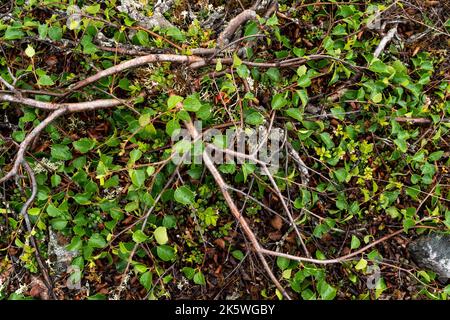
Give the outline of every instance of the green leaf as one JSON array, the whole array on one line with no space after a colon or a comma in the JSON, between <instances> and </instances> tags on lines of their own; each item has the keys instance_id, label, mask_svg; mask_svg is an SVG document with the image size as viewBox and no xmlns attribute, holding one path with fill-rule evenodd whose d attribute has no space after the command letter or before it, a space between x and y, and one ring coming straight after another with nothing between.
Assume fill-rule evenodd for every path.
<instances>
[{"instance_id":1,"label":"green leaf","mask_svg":"<svg viewBox=\"0 0 450 320\"><path fill-rule=\"evenodd\" d=\"M317 288L321 298L324 300L332 300L335 298L337 290L333 287L323 280L320 280L318 283Z\"/></svg>"},{"instance_id":2,"label":"green leaf","mask_svg":"<svg viewBox=\"0 0 450 320\"><path fill-rule=\"evenodd\" d=\"M288 101L284 98L284 94L278 93L272 99L271 103L272 109L277 110L281 109L282 108L286 105L287 105Z\"/></svg>"},{"instance_id":3,"label":"green leaf","mask_svg":"<svg viewBox=\"0 0 450 320\"><path fill-rule=\"evenodd\" d=\"M181 128L178 120L176 119L171 119L173 120L169 120L166 124L166 133L170 136L174 135L172 134L177 134L179 133L179 129Z\"/></svg>"},{"instance_id":4,"label":"green leaf","mask_svg":"<svg viewBox=\"0 0 450 320\"><path fill-rule=\"evenodd\" d=\"M173 108L179 103L183 101L183 98L180 96L175 95L171 95L168 99L167 101L167 105L169 110Z\"/></svg>"},{"instance_id":5,"label":"green leaf","mask_svg":"<svg viewBox=\"0 0 450 320\"><path fill-rule=\"evenodd\" d=\"M347 170L344 168L340 168L335 171L334 170L334 174L337 180L341 183L345 181L346 181L348 174Z\"/></svg>"},{"instance_id":6,"label":"green leaf","mask_svg":"<svg viewBox=\"0 0 450 320\"><path fill-rule=\"evenodd\" d=\"M46 211L50 217L59 217L63 215L63 212L56 207L52 204L50 203L47 207Z\"/></svg>"},{"instance_id":7,"label":"green leaf","mask_svg":"<svg viewBox=\"0 0 450 320\"><path fill-rule=\"evenodd\" d=\"M210 207L207 208L207 209L199 213L199 216L202 221L204 221L207 226L216 226L219 216L217 211Z\"/></svg>"},{"instance_id":8,"label":"green leaf","mask_svg":"<svg viewBox=\"0 0 450 320\"><path fill-rule=\"evenodd\" d=\"M303 121L303 114L299 108L290 108L286 110L286 114L291 117L297 120L298 121Z\"/></svg>"},{"instance_id":9,"label":"green leaf","mask_svg":"<svg viewBox=\"0 0 450 320\"><path fill-rule=\"evenodd\" d=\"M185 205L192 205L194 202L195 197L195 193L185 186L180 186L182 187L177 188L174 193L174 199L178 202Z\"/></svg>"},{"instance_id":10,"label":"green leaf","mask_svg":"<svg viewBox=\"0 0 450 320\"><path fill-rule=\"evenodd\" d=\"M137 210L139 208L139 204L138 201L134 201L127 203L125 206L125 211L127 212L131 212Z\"/></svg>"},{"instance_id":11,"label":"green leaf","mask_svg":"<svg viewBox=\"0 0 450 320\"><path fill-rule=\"evenodd\" d=\"M55 174L54 173L51 177L51 183L52 187L57 187L61 182L61 177L59 175Z\"/></svg>"},{"instance_id":12,"label":"green leaf","mask_svg":"<svg viewBox=\"0 0 450 320\"><path fill-rule=\"evenodd\" d=\"M106 247L107 244L105 240L102 235L98 233L93 233L88 242L88 245L94 248L102 248Z\"/></svg>"},{"instance_id":13,"label":"green leaf","mask_svg":"<svg viewBox=\"0 0 450 320\"><path fill-rule=\"evenodd\" d=\"M335 147L335 145L329 133L328 132L324 132L320 134L321 141L322 140L324 142L327 148L327 149L331 149Z\"/></svg>"},{"instance_id":14,"label":"green leaf","mask_svg":"<svg viewBox=\"0 0 450 320\"><path fill-rule=\"evenodd\" d=\"M41 39L45 39L47 37L48 29L48 25L46 24L40 24L38 27L39 38Z\"/></svg>"},{"instance_id":15,"label":"green leaf","mask_svg":"<svg viewBox=\"0 0 450 320\"><path fill-rule=\"evenodd\" d=\"M142 155L142 151L141 151L138 149L133 149L130 153L129 163L132 164L133 164L140 159Z\"/></svg>"},{"instance_id":16,"label":"green leaf","mask_svg":"<svg viewBox=\"0 0 450 320\"><path fill-rule=\"evenodd\" d=\"M311 85L311 81L310 77L306 74L299 77L299 79L297 81L298 86L303 87L309 87Z\"/></svg>"},{"instance_id":17,"label":"green leaf","mask_svg":"<svg viewBox=\"0 0 450 320\"><path fill-rule=\"evenodd\" d=\"M300 98L300 99L302 103L302 107L305 107L307 105L308 101L309 100L308 95L306 90L302 89L303 90L297 90L296 92Z\"/></svg>"},{"instance_id":18,"label":"green leaf","mask_svg":"<svg viewBox=\"0 0 450 320\"><path fill-rule=\"evenodd\" d=\"M30 58L31 58L35 55L35 51L33 47L30 45L28 45L25 51L25 54Z\"/></svg>"},{"instance_id":19,"label":"green leaf","mask_svg":"<svg viewBox=\"0 0 450 320\"><path fill-rule=\"evenodd\" d=\"M376 73L389 73L389 70L387 65L383 62L377 58L374 58L371 63L368 69Z\"/></svg>"},{"instance_id":20,"label":"green leaf","mask_svg":"<svg viewBox=\"0 0 450 320\"><path fill-rule=\"evenodd\" d=\"M254 125L260 125L264 123L264 117L258 112L253 112L251 113L245 117L245 121L247 124Z\"/></svg>"},{"instance_id":21,"label":"green leaf","mask_svg":"<svg viewBox=\"0 0 450 320\"><path fill-rule=\"evenodd\" d=\"M355 269L358 270L364 270L367 266L367 260L366 260L363 258L361 258L359 262L355 265Z\"/></svg>"},{"instance_id":22,"label":"green leaf","mask_svg":"<svg viewBox=\"0 0 450 320\"><path fill-rule=\"evenodd\" d=\"M81 237L77 236L76 236L72 238L71 242L66 248L67 250L72 251L77 251L81 249L83 244Z\"/></svg>"},{"instance_id":23,"label":"green leaf","mask_svg":"<svg viewBox=\"0 0 450 320\"><path fill-rule=\"evenodd\" d=\"M288 268L290 263L290 260L286 258L282 257L277 257L277 258L276 262L278 267L282 270L284 270Z\"/></svg>"},{"instance_id":24,"label":"green leaf","mask_svg":"<svg viewBox=\"0 0 450 320\"><path fill-rule=\"evenodd\" d=\"M183 33L176 27L169 27L166 34L174 39L178 41L184 41L185 39L185 37Z\"/></svg>"},{"instance_id":25,"label":"green leaf","mask_svg":"<svg viewBox=\"0 0 450 320\"><path fill-rule=\"evenodd\" d=\"M177 220L176 222L176 217L172 215L165 215L162 222L163 226L167 228L168 229L175 228L176 226Z\"/></svg>"},{"instance_id":26,"label":"green leaf","mask_svg":"<svg viewBox=\"0 0 450 320\"><path fill-rule=\"evenodd\" d=\"M233 67L240 67L238 66L242 65L242 61L235 52L233 55Z\"/></svg>"},{"instance_id":27,"label":"green leaf","mask_svg":"<svg viewBox=\"0 0 450 320\"><path fill-rule=\"evenodd\" d=\"M169 261L173 260L175 257L175 252L173 248L167 245L161 245L157 247L157 254L160 259L166 262Z\"/></svg>"},{"instance_id":28,"label":"green leaf","mask_svg":"<svg viewBox=\"0 0 450 320\"><path fill-rule=\"evenodd\" d=\"M154 173L156 169L154 169L156 168L152 166L148 166L146 170L147 175L150 176Z\"/></svg>"},{"instance_id":29,"label":"green leaf","mask_svg":"<svg viewBox=\"0 0 450 320\"><path fill-rule=\"evenodd\" d=\"M5 40L15 40L22 39L25 34L22 32L21 27L16 27L8 26L5 32L4 39Z\"/></svg>"},{"instance_id":30,"label":"green leaf","mask_svg":"<svg viewBox=\"0 0 450 320\"><path fill-rule=\"evenodd\" d=\"M428 161L436 161L440 159L444 154L444 151L438 151L434 152L430 154L428 159L430 160Z\"/></svg>"},{"instance_id":31,"label":"green leaf","mask_svg":"<svg viewBox=\"0 0 450 320\"><path fill-rule=\"evenodd\" d=\"M351 244L351 248L352 250L355 249L359 248L361 243L360 244L360 240L354 235L352 235Z\"/></svg>"},{"instance_id":32,"label":"green leaf","mask_svg":"<svg viewBox=\"0 0 450 320\"><path fill-rule=\"evenodd\" d=\"M258 34L259 30L257 22L251 21L246 25L245 29L244 34L245 37L250 36L256 34ZM254 37L246 40L251 41L251 39L254 39Z\"/></svg>"},{"instance_id":33,"label":"green leaf","mask_svg":"<svg viewBox=\"0 0 450 320\"><path fill-rule=\"evenodd\" d=\"M278 19L276 15L274 13L268 20L267 18L266 25L269 26L273 26L278 25Z\"/></svg>"},{"instance_id":34,"label":"green leaf","mask_svg":"<svg viewBox=\"0 0 450 320\"><path fill-rule=\"evenodd\" d=\"M138 122L139 120L139 125L142 127L144 127L150 124L151 122L151 115L149 113L145 113L140 116Z\"/></svg>"},{"instance_id":35,"label":"green leaf","mask_svg":"<svg viewBox=\"0 0 450 320\"><path fill-rule=\"evenodd\" d=\"M94 148L95 144L95 141L91 139L87 138L82 138L77 141L73 142L73 145L75 149L81 153L86 153Z\"/></svg>"},{"instance_id":36,"label":"green leaf","mask_svg":"<svg viewBox=\"0 0 450 320\"><path fill-rule=\"evenodd\" d=\"M237 73L240 77L245 79L246 78L250 75L250 72L247 66L243 64L240 64L236 69Z\"/></svg>"},{"instance_id":37,"label":"green leaf","mask_svg":"<svg viewBox=\"0 0 450 320\"><path fill-rule=\"evenodd\" d=\"M106 300L106 295L98 293L91 296L89 296L88 295L87 300Z\"/></svg>"},{"instance_id":38,"label":"green leaf","mask_svg":"<svg viewBox=\"0 0 450 320\"><path fill-rule=\"evenodd\" d=\"M51 224L53 229L58 230L62 230L67 226L68 222L66 219L62 218L55 218L50 221Z\"/></svg>"},{"instance_id":39,"label":"green leaf","mask_svg":"<svg viewBox=\"0 0 450 320\"><path fill-rule=\"evenodd\" d=\"M181 269L183 270L182 271L186 278L190 280L192 280L194 276L195 272L195 269L194 269L190 267L185 267Z\"/></svg>"},{"instance_id":40,"label":"green leaf","mask_svg":"<svg viewBox=\"0 0 450 320\"><path fill-rule=\"evenodd\" d=\"M135 230L137 231L133 232L132 238L134 242L138 244L143 242L147 240L148 238L142 230Z\"/></svg>"},{"instance_id":41,"label":"green leaf","mask_svg":"<svg viewBox=\"0 0 450 320\"><path fill-rule=\"evenodd\" d=\"M149 44L149 38L148 33L142 30L139 30L136 34L136 36L139 42L142 46L148 46Z\"/></svg>"},{"instance_id":42,"label":"green leaf","mask_svg":"<svg viewBox=\"0 0 450 320\"><path fill-rule=\"evenodd\" d=\"M154 237L157 243L161 245L163 245L167 243L169 239L168 240L167 229L164 227L158 227L154 232Z\"/></svg>"},{"instance_id":43,"label":"green leaf","mask_svg":"<svg viewBox=\"0 0 450 320\"><path fill-rule=\"evenodd\" d=\"M139 281L142 286L147 290L151 290L150 289L152 285L153 276L151 271L146 271L148 272L143 273L140 277Z\"/></svg>"},{"instance_id":44,"label":"green leaf","mask_svg":"<svg viewBox=\"0 0 450 320\"><path fill-rule=\"evenodd\" d=\"M443 292L450 296L450 285L447 285L443 290ZM450 24L449 25L450 27Z\"/></svg>"},{"instance_id":45,"label":"green leaf","mask_svg":"<svg viewBox=\"0 0 450 320\"><path fill-rule=\"evenodd\" d=\"M194 112L198 111L201 107L202 105L198 98L197 99L197 95L189 95L184 101L183 105L185 110L189 111Z\"/></svg>"},{"instance_id":46,"label":"green leaf","mask_svg":"<svg viewBox=\"0 0 450 320\"><path fill-rule=\"evenodd\" d=\"M133 170L135 169L130 169L129 171L129 175L132 182L136 187L141 187L144 185L146 177L145 174L145 169L141 169Z\"/></svg>"},{"instance_id":47,"label":"green leaf","mask_svg":"<svg viewBox=\"0 0 450 320\"><path fill-rule=\"evenodd\" d=\"M51 148L51 155L54 159L59 160L71 160L72 158L72 154L68 146L59 144L54 144Z\"/></svg>"},{"instance_id":48,"label":"green leaf","mask_svg":"<svg viewBox=\"0 0 450 320\"><path fill-rule=\"evenodd\" d=\"M253 164L249 163L243 163L242 166L242 170L244 178L244 182L246 182L248 175L252 174L256 168L257 167Z\"/></svg>"},{"instance_id":49,"label":"green leaf","mask_svg":"<svg viewBox=\"0 0 450 320\"><path fill-rule=\"evenodd\" d=\"M231 252L233 257L240 261L242 261L244 259L244 255L242 251L240 250L235 250Z\"/></svg>"},{"instance_id":50,"label":"green leaf","mask_svg":"<svg viewBox=\"0 0 450 320\"><path fill-rule=\"evenodd\" d=\"M43 86L51 86L55 84L51 77L44 73L44 74L39 75L37 84Z\"/></svg>"},{"instance_id":51,"label":"green leaf","mask_svg":"<svg viewBox=\"0 0 450 320\"><path fill-rule=\"evenodd\" d=\"M380 92L373 91L370 97L370 99L375 103L380 103L382 101L383 97L382 93Z\"/></svg>"},{"instance_id":52,"label":"green leaf","mask_svg":"<svg viewBox=\"0 0 450 320\"><path fill-rule=\"evenodd\" d=\"M216 72L220 72L223 68L223 66L220 57L217 61L215 69Z\"/></svg>"},{"instance_id":53,"label":"green leaf","mask_svg":"<svg viewBox=\"0 0 450 320\"><path fill-rule=\"evenodd\" d=\"M26 133L23 131L15 131L12 133L12 137L15 141L20 143L21 142L25 139Z\"/></svg>"},{"instance_id":54,"label":"green leaf","mask_svg":"<svg viewBox=\"0 0 450 320\"><path fill-rule=\"evenodd\" d=\"M274 82L278 82L282 79L281 78L280 72L278 68L269 68L266 72L266 74L269 78L270 79Z\"/></svg>"},{"instance_id":55,"label":"green leaf","mask_svg":"<svg viewBox=\"0 0 450 320\"><path fill-rule=\"evenodd\" d=\"M100 4L98 3L90 6L88 6L83 10L86 10L86 12L92 15L96 15L100 10Z\"/></svg>"},{"instance_id":56,"label":"green leaf","mask_svg":"<svg viewBox=\"0 0 450 320\"><path fill-rule=\"evenodd\" d=\"M408 150L408 146L406 141L402 139L397 138L397 139L394 140L394 142L402 153L406 153Z\"/></svg>"},{"instance_id":57,"label":"green leaf","mask_svg":"<svg viewBox=\"0 0 450 320\"><path fill-rule=\"evenodd\" d=\"M32 216L36 216L40 214L41 213L41 209L39 208L31 208L29 209L28 210L28 214Z\"/></svg>"},{"instance_id":58,"label":"green leaf","mask_svg":"<svg viewBox=\"0 0 450 320\"><path fill-rule=\"evenodd\" d=\"M48 36L53 40L58 41L62 39L63 31L62 33L62 28L57 26L53 26L48 29Z\"/></svg>"},{"instance_id":59,"label":"green leaf","mask_svg":"<svg viewBox=\"0 0 450 320\"><path fill-rule=\"evenodd\" d=\"M205 277L201 271L196 272L193 278L194 283L200 285L206 285L206 282Z\"/></svg>"}]
</instances>

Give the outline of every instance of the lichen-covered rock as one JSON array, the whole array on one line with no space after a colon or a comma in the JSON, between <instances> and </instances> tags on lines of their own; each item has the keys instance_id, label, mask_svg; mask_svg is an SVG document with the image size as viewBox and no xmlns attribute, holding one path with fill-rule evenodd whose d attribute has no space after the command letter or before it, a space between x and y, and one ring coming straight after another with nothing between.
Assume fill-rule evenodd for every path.
<instances>
[{"instance_id":1,"label":"lichen-covered rock","mask_svg":"<svg viewBox=\"0 0 450 320\"><path fill-rule=\"evenodd\" d=\"M73 258L77 256L79 252L75 250L74 251L70 251L66 249L67 243L62 243L61 239L58 238L58 234L51 229L49 229L49 234L48 253L50 260L50 267L57 277L68 271L71 262Z\"/></svg>"},{"instance_id":2,"label":"lichen-covered rock","mask_svg":"<svg viewBox=\"0 0 450 320\"><path fill-rule=\"evenodd\" d=\"M163 15L170 7L174 1L168 0L164 1L162 0L158 1L154 6L154 11L152 16L148 17L144 15L142 11L146 4L143 2L136 0L121 0L121 5L116 8L120 11L127 14L133 19L137 21L137 23L143 27L150 29L157 26L161 28L169 28L174 27Z\"/></svg>"},{"instance_id":3,"label":"lichen-covered rock","mask_svg":"<svg viewBox=\"0 0 450 320\"><path fill-rule=\"evenodd\" d=\"M408 249L413 259L419 267L430 270L436 273L441 281L447 281L450 277L450 235L433 233L421 237L411 243L410 244Z\"/></svg>"}]
</instances>

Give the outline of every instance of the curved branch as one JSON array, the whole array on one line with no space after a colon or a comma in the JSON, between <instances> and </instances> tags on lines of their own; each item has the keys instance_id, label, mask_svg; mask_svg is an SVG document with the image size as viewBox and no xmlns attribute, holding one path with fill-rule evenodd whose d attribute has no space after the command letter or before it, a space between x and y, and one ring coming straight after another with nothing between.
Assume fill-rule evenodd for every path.
<instances>
[{"instance_id":1,"label":"curved branch","mask_svg":"<svg viewBox=\"0 0 450 320\"><path fill-rule=\"evenodd\" d=\"M63 107L54 111L50 114L37 126L31 131L21 143L18 151L12 168L4 177L0 179L0 183L4 182L8 180L14 176L17 175L19 167L22 162L24 158L25 153L28 147L35 137L46 127L53 121L67 112L67 107Z\"/></svg>"},{"instance_id":2,"label":"curved branch","mask_svg":"<svg viewBox=\"0 0 450 320\"><path fill-rule=\"evenodd\" d=\"M227 26L222 32L219 36L217 41L219 46L220 47L221 47L227 44L238 28L249 20L257 19L256 18L256 13L254 10L248 9L249 10L245 10L239 14L229 22Z\"/></svg>"},{"instance_id":3,"label":"curved branch","mask_svg":"<svg viewBox=\"0 0 450 320\"><path fill-rule=\"evenodd\" d=\"M36 260L44 278L48 291L49 295L54 299L56 299L56 295L53 291L53 284L48 272L47 268L44 264L42 260L38 246L32 232L33 228L32 228L28 213L28 209L33 202L37 194L38 189L36 179L34 173L28 163L24 159L22 162L24 167L28 174L31 184L31 194L23 206L20 213L24 218L27 230L29 234L31 244L35 250L35 254Z\"/></svg>"},{"instance_id":4,"label":"curved branch","mask_svg":"<svg viewBox=\"0 0 450 320\"><path fill-rule=\"evenodd\" d=\"M70 91L75 91L100 79L113 74L123 71L127 69L133 68L150 63L165 62L172 62L185 63L189 64L205 60L196 56L179 55L171 54L151 54L144 56L138 57L124 62L99 72L94 75L87 78L76 83L70 87Z\"/></svg>"}]
</instances>

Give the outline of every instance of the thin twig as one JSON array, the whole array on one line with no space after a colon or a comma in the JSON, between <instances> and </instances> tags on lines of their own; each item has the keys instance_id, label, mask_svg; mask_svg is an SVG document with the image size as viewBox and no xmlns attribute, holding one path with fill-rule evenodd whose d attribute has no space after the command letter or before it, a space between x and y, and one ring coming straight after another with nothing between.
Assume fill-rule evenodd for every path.
<instances>
[{"instance_id":1,"label":"thin twig","mask_svg":"<svg viewBox=\"0 0 450 320\"><path fill-rule=\"evenodd\" d=\"M29 238L32 245L35 250L35 256L40 270L44 278L49 294L52 298L56 300L57 298L53 290L53 283L48 273L47 267L43 263L40 253L39 248L33 235L33 228L32 228L28 213L28 209L33 202L37 194L38 189L36 179L33 171L27 162L23 159L23 165L27 173L30 180L31 186L31 194L23 206L20 213L24 218L26 227L29 234Z\"/></svg>"}]
</instances>

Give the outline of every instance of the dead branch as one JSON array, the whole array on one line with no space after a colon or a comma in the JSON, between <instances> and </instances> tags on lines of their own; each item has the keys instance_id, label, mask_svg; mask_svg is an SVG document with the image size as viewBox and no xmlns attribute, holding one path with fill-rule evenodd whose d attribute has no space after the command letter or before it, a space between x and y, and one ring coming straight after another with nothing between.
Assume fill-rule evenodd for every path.
<instances>
[{"instance_id":1,"label":"dead branch","mask_svg":"<svg viewBox=\"0 0 450 320\"><path fill-rule=\"evenodd\" d=\"M20 95L0 94L0 101L3 101L21 104L36 108L50 111L55 110L62 108L67 108L68 113L78 112L96 109L100 109L113 107L124 103L119 100L111 99L102 99L85 102L75 103L55 103L39 101L34 99L24 97Z\"/></svg>"},{"instance_id":2,"label":"dead branch","mask_svg":"<svg viewBox=\"0 0 450 320\"><path fill-rule=\"evenodd\" d=\"M24 159L25 153L31 143L40 133L44 129L52 122L66 113L70 113L108 108L118 106L124 104L124 101L112 99L106 100L98 100L82 103L57 104L47 103L43 105L39 102L34 100L25 98L21 103L37 107L38 105L48 110L55 110L47 116L43 121L30 132L20 144L14 163L11 169L4 177L0 179L0 183L6 181L16 175L17 175L19 167ZM16 98L14 96L6 95L2 95L10 98ZM18 102L15 99L14 102Z\"/></svg>"},{"instance_id":3,"label":"dead branch","mask_svg":"<svg viewBox=\"0 0 450 320\"><path fill-rule=\"evenodd\" d=\"M35 257L38 264L40 270L44 278L45 283L48 290L49 296L56 300L56 296L53 290L53 283L49 275L48 270L46 266L43 262L40 253L39 248L33 235L33 228L32 228L28 213L28 209L33 202L37 194L38 189L36 179L33 171L27 162L24 159L22 162L24 167L27 172L31 185L31 194L23 206L21 210L21 215L24 217L26 228L29 234L29 238L32 245L34 249Z\"/></svg>"},{"instance_id":4,"label":"dead branch","mask_svg":"<svg viewBox=\"0 0 450 320\"><path fill-rule=\"evenodd\" d=\"M270 278L277 288L286 298L290 300L290 297L274 275L264 256L261 252L261 247L256 237L245 219L240 213L238 209L230 195L226 184L219 172L212 161L206 148L202 155L204 163L214 178L230 209L230 210L241 226L246 236L252 244L262 264ZM190 120L185 122L185 125L193 139L197 139L199 133L193 124Z\"/></svg>"},{"instance_id":5,"label":"dead branch","mask_svg":"<svg viewBox=\"0 0 450 320\"><path fill-rule=\"evenodd\" d=\"M374 52L374 57L379 57L379 56L384 50L386 46L393 38L397 32L397 25L396 25L388 31L388 32L382 39Z\"/></svg>"},{"instance_id":6,"label":"dead branch","mask_svg":"<svg viewBox=\"0 0 450 320\"><path fill-rule=\"evenodd\" d=\"M222 32L219 36L217 42L220 48L227 44L235 33L238 28L249 20L256 19L256 13L254 10L248 9L249 10L245 10L239 14L234 18L230 20L227 26Z\"/></svg>"},{"instance_id":7,"label":"dead branch","mask_svg":"<svg viewBox=\"0 0 450 320\"><path fill-rule=\"evenodd\" d=\"M17 175L20 164L23 162L25 152L30 144L36 136L52 122L67 112L67 107L63 107L54 111L50 114L37 126L31 131L21 143L11 170L2 178L0 179L0 183L4 182L8 180L14 176Z\"/></svg>"},{"instance_id":8,"label":"dead branch","mask_svg":"<svg viewBox=\"0 0 450 320\"><path fill-rule=\"evenodd\" d=\"M70 87L70 91L74 91L101 79L107 76L115 74L128 69L133 68L147 64L151 63L166 62L172 62L185 63L190 64L196 62L203 61L203 59L199 57L193 56L182 55L168 54L152 54L144 56L138 57L121 63L112 67L101 71L87 78L76 83Z\"/></svg>"},{"instance_id":9,"label":"dead branch","mask_svg":"<svg viewBox=\"0 0 450 320\"><path fill-rule=\"evenodd\" d=\"M302 247L307 256L310 257L310 254L305 244L292 215L277 184L272 175L265 164L262 166L264 173L268 176L270 181L276 192L289 219L291 226L295 231Z\"/></svg>"}]
</instances>

